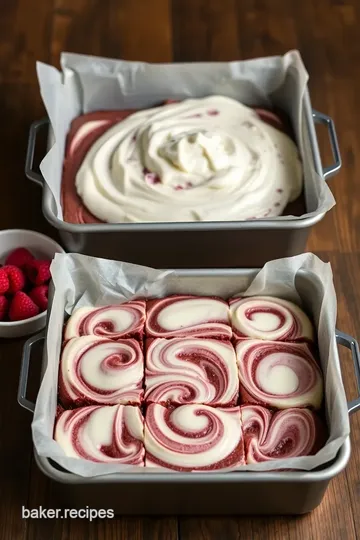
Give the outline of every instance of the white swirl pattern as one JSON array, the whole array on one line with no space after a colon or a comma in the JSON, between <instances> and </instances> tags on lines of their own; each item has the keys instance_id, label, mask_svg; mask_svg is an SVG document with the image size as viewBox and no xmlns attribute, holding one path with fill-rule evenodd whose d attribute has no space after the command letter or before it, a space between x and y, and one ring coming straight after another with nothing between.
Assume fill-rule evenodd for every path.
<instances>
[{"instance_id":1,"label":"white swirl pattern","mask_svg":"<svg viewBox=\"0 0 360 540\"><path fill-rule=\"evenodd\" d=\"M147 409L145 424L145 438L146 458L145 465L149 467L153 466L182 471L226 469L244 464L244 450L239 407L227 408L214 408L204 405L183 405L173 409L164 407L158 404L150 404Z\"/></svg>"},{"instance_id":2,"label":"white swirl pattern","mask_svg":"<svg viewBox=\"0 0 360 540\"><path fill-rule=\"evenodd\" d=\"M136 112L109 129L96 140L85 157L76 176L76 189L84 204L92 214L102 221L113 223L126 222L161 222L234 221L277 216L281 214L288 203L298 198L302 189L302 169L297 148L293 141L281 131L262 121L255 111L230 98L219 96L211 96L206 98L192 99Z\"/></svg>"},{"instance_id":3,"label":"white swirl pattern","mask_svg":"<svg viewBox=\"0 0 360 540\"><path fill-rule=\"evenodd\" d=\"M64 411L58 418L55 428L54 438L68 457L80 458L96 462L144 466L144 462L143 427L144 422L140 409L136 407L119 405L117 406L93 406Z\"/></svg>"},{"instance_id":4,"label":"white swirl pattern","mask_svg":"<svg viewBox=\"0 0 360 540\"><path fill-rule=\"evenodd\" d=\"M240 382L240 393L243 403L255 403L281 409L296 407L311 407L318 410L321 406L323 397L323 383L322 374L318 364L309 349L307 344L299 343L284 343L259 340L240 340L236 346L236 351Z\"/></svg>"},{"instance_id":5,"label":"white swirl pattern","mask_svg":"<svg viewBox=\"0 0 360 540\"><path fill-rule=\"evenodd\" d=\"M245 444L246 462L250 464L277 459L285 459L302 456L311 455L317 452L324 442L325 436L325 429L319 418L311 411L307 409L292 408L274 413L261 406L253 405L246 405L241 407L241 412Z\"/></svg>"},{"instance_id":6,"label":"white swirl pattern","mask_svg":"<svg viewBox=\"0 0 360 540\"><path fill-rule=\"evenodd\" d=\"M174 404L199 403L225 406L236 405L239 392L239 386L235 353L230 342L211 339L177 338L169 340L159 338L153 340L147 348L146 355L145 384L145 402L150 403Z\"/></svg>"},{"instance_id":7,"label":"white swirl pattern","mask_svg":"<svg viewBox=\"0 0 360 540\"><path fill-rule=\"evenodd\" d=\"M254 296L256 297L233 298L229 300L230 310L230 315L234 336L237 338L246 338L261 339L273 341L314 341L314 328L309 318L298 306L291 302L281 299L268 296Z\"/></svg>"},{"instance_id":8,"label":"white swirl pattern","mask_svg":"<svg viewBox=\"0 0 360 540\"><path fill-rule=\"evenodd\" d=\"M135 300L121 304L99 307L82 307L75 310L71 315L66 325L65 332L65 340L84 335L96 335L116 340L117 339L131 337L142 337L145 320L145 301L141 300Z\"/></svg>"},{"instance_id":9,"label":"white swirl pattern","mask_svg":"<svg viewBox=\"0 0 360 540\"><path fill-rule=\"evenodd\" d=\"M232 332L229 321L229 308L226 302L220 298L212 297L204 297L188 295L176 295L154 300L147 301L147 317L145 327L147 336L168 338L179 337L213 338L230 339L232 335Z\"/></svg>"},{"instance_id":10,"label":"white swirl pattern","mask_svg":"<svg viewBox=\"0 0 360 540\"><path fill-rule=\"evenodd\" d=\"M110 404L140 404L143 394L142 384L144 369L143 353L138 342L132 339L114 341L96 336L82 336L68 341L63 350L60 363L59 382L59 397L64 406L71 405Z\"/></svg>"}]
</instances>

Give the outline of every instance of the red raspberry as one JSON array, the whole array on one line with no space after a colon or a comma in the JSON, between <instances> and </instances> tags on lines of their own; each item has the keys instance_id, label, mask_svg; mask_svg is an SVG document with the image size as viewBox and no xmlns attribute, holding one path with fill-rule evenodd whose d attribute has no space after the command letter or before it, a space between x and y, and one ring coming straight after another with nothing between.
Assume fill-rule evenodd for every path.
<instances>
[{"instance_id":1,"label":"red raspberry","mask_svg":"<svg viewBox=\"0 0 360 540\"><path fill-rule=\"evenodd\" d=\"M4 296L0 296L0 321L3 321L5 318L7 314L8 306L8 299Z\"/></svg>"},{"instance_id":2,"label":"red raspberry","mask_svg":"<svg viewBox=\"0 0 360 540\"><path fill-rule=\"evenodd\" d=\"M39 308L33 301L26 293L20 291L15 294L11 302L9 312L9 317L11 321L18 321L30 318L35 316L40 312Z\"/></svg>"},{"instance_id":3,"label":"red raspberry","mask_svg":"<svg viewBox=\"0 0 360 540\"><path fill-rule=\"evenodd\" d=\"M17 249L16 249L9 254L6 259L5 264L8 265L12 265L22 269L26 266L27 263L31 262L34 258L30 251L25 248L21 247Z\"/></svg>"},{"instance_id":4,"label":"red raspberry","mask_svg":"<svg viewBox=\"0 0 360 540\"><path fill-rule=\"evenodd\" d=\"M42 285L49 281L51 277L50 269L51 261L47 260L34 260L27 264L25 269L28 279L35 285Z\"/></svg>"},{"instance_id":5,"label":"red raspberry","mask_svg":"<svg viewBox=\"0 0 360 540\"><path fill-rule=\"evenodd\" d=\"M3 271L3 268L0 268L0 294L4 294L4 293L8 292L10 284L9 281L8 277L6 272Z\"/></svg>"},{"instance_id":6,"label":"red raspberry","mask_svg":"<svg viewBox=\"0 0 360 540\"><path fill-rule=\"evenodd\" d=\"M25 285L26 280L23 271L19 268L15 266L11 265L4 265L0 270L1 273L4 272L9 280L9 287L7 292L13 294L23 289Z\"/></svg>"},{"instance_id":7,"label":"red raspberry","mask_svg":"<svg viewBox=\"0 0 360 540\"><path fill-rule=\"evenodd\" d=\"M41 285L34 288L30 291L29 296L35 303L40 309L41 311L45 311L47 309L48 303L48 286L46 285Z\"/></svg>"}]
</instances>

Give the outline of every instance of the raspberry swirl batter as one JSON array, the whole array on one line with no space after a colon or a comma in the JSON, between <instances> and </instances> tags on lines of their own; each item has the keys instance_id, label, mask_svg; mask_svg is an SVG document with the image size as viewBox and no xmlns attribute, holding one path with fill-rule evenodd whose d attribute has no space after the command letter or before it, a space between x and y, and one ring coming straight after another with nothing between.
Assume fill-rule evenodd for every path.
<instances>
[{"instance_id":1,"label":"raspberry swirl batter","mask_svg":"<svg viewBox=\"0 0 360 540\"><path fill-rule=\"evenodd\" d=\"M220 298L214 297L205 297L186 295L177 295L155 300L151 300L147 302L147 317L145 326L146 334L152 337L162 337L166 338L179 337L194 337L198 338L203 337L222 339L230 339L232 334L231 328L229 322L229 309L227 303Z\"/></svg>"},{"instance_id":2,"label":"raspberry swirl batter","mask_svg":"<svg viewBox=\"0 0 360 540\"><path fill-rule=\"evenodd\" d=\"M59 382L59 397L64 406L74 405L78 406L94 404L140 404L143 393L142 384L144 367L143 362L143 355L139 344L136 340L132 339L114 341L96 336L82 336L68 341L63 350L60 363Z\"/></svg>"},{"instance_id":3,"label":"raspberry swirl batter","mask_svg":"<svg viewBox=\"0 0 360 540\"><path fill-rule=\"evenodd\" d=\"M244 464L244 450L239 407L235 407L226 409L214 408L204 405L183 405L174 409L164 407L158 404L151 404L147 409L145 425L146 466L154 466L181 471L210 470L229 468Z\"/></svg>"},{"instance_id":4,"label":"raspberry swirl batter","mask_svg":"<svg viewBox=\"0 0 360 540\"><path fill-rule=\"evenodd\" d=\"M282 125L274 114L268 113L263 121L255 110L225 96L211 96L206 98L190 99L136 112L120 111L102 113L80 126L69 141L64 167L64 190L70 184L76 171L76 192L89 212L81 216L75 203L64 215L74 222L90 222L93 215L99 221L112 223L127 222L163 222L232 221L280 216L287 204L299 197L302 189L302 169L296 144L282 130Z\"/></svg>"},{"instance_id":5,"label":"raspberry swirl batter","mask_svg":"<svg viewBox=\"0 0 360 540\"><path fill-rule=\"evenodd\" d=\"M62 448L68 457L81 458L96 462L125 464L143 466L144 462L143 428L143 418L139 408L130 406L117 405L119 406L93 406L64 411L58 418L55 428L54 438Z\"/></svg>"},{"instance_id":6,"label":"raspberry swirl batter","mask_svg":"<svg viewBox=\"0 0 360 540\"><path fill-rule=\"evenodd\" d=\"M315 454L325 443L325 428L317 415L307 409L292 408L274 413L263 407L254 405L241 406L241 412L243 427L246 457L247 465L277 459L284 459Z\"/></svg>"},{"instance_id":7,"label":"raspberry swirl batter","mask_svg":"<svg viewBox=\"0 0 360 540\"><path fill-rule=\"evenodd\" d=\"M233 406L237 403L239 387L235 353L231 343L212 339L175 338L170 340L162 339L152 339L146 353L145 390L145 402L150 403L172 404L201 403L212 405Z\"/></svg>"},{"instance_id":8,"label":"raspberry swirl batter","mask_svg":"<svg viewBox=\"0 0 360 540\"><path fill-rule=\"evenodd\" d=\"M100 307L83 307L75 310L72 314L67 323L65 331L65 340L75 337L86 335L95 335L104 337L115 340L121 338L133 337L140 338L142 337L145 320L145 301L139 300L134 300L123 304Z\"/></svg>"},{"instance_id":9,"label":"raspberry swirl batter","mask_svg":"<svg viewBox=\"0 0 360 540\"><path fill-rule=\"evenodd\" d=\"M312 324L307 316L298 306L291 302L285 300L272 297L262 296L255 297L237 298L230 299L230 316L234 337L239 338L248 338L261 339L275 341L313 341L314 337L314 329Z\"/></svg>"},{"instance_id":10,"label":"raspberry swirl batter","mask_svg":"<svg viewBox=\"0 0 360 540\"><path fill-rule=\"evenodd\" d=\"M322 374L316 361L306 344L284 343L256 340L240 340L236 346L236 351L240 382L240 393L244 403L254 403L276 408L283 409L294 407L310 407L318 410L321 406L323 395L323 387Z\"/></svg>"}]
</instances>

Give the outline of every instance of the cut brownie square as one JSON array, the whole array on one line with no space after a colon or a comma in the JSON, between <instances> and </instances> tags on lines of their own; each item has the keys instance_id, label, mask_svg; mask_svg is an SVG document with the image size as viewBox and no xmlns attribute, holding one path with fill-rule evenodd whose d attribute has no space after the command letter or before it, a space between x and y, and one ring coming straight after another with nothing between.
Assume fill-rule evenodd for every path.
<instances>
[{"instance_id":1,"label":"cut brownie square","mask_svg":"<svg viewBox=\"0 0 360 540\"><path fill-rule=\"evenodd\" d=\"M144 300L134 300L125 303L100 307L82 307L75 310L70 317L66 324L64 336L65 340L86 335L95 335L114 340L128 338L142 339L145 321L146 312Z\"/></svg>"},{"instance_id":2,"label":"cut brownie square","mask_svg":"<svg viewBox=\"0 0 360 540\"><path fill-rule=\"evenodd\" d=\"M245 464L240 411L240 407L226 408L214 408L204 405L183 405L176 408L167 408L159 404L150 404L147 409L145 424L145 446L146 452L145 463L146 467L157 467L185 472L228 469Z\"/></svg>"},{"instance_id":3,"label":"cut brownie square","mask_svg":"<svg viewBox=\"0 0 360 540\"><path fill-rule=\"evenodd\" d=\"M316 453L326 443L326 429L321 419L313 412L307 409L293 408L275 412L258 405L243 405L241 411L246 459L247 465L266 461L312 455Z\"/></svg>"},{"instance_id":4,"label":"cut brownie square","mask_svg":"<svg viewBox=\"0 0 360 540\"><path fill-rule=\"evenodd\" d=\"M230 341L200 338L176 338L172 339L150 338L146 342L145 379L145 403L155 403L179 405L189 403L207 404L213 406L235 406L238 400L239 392L239 384L235 352Z\"/></svg>"},{"instance_id":5,"label":"cut brownie square","mask_svg":"<svg viewBox=\"0 0 360 540\"><path fill-rule=\"evenodd\" d=\"M144 421L140 408L131 406L118 405L116 406L92 406L64 411L57 419L54 432L54 438L68 457L80 458L96 462L144 466L144 437L143 433Z\"/></svg>"},{"instance_id":6,"label":"cut brownie square","mask_svg":"<svg viewBox=\"0 0 360 540\"><path fill-rule=\"evenodd\" d=\"M309 318L298 306L291 302L278 298L267 296L256 296L252 297L238 297L229 299L230 313L230 317L234 338L239 339L243 338L260 339L271 341L300 342L304 341L312 342L314 339L314 328Z\"/></svg>"},{"instance_id":7,"label":"cut brownie square","mask_svg":"<svg viewBox=\"0 0 360 540\"><path fill-rule=\"evenodd\" d=\"M320 409L323 398L323 380L320 368L308 345L304 343L285 343L261 340L239 340L235 346L240 380L240 394L242 403L253 403L268 406L272 408L283 409L295 407L309 407L315 409Z\"/></svg>"},{"instance_id":8,"label":"cut brownie square","mask_svg":"<svg viewBox=\"0 0 360 540\"><path fill-rule=\"evenodd\" d=\"M227 302L220 298L216 297L207 297L188 295L175 295L164 298L151 300L147 301L147 316L145 328L147 337L160 337L164 338L187 337L226 339L230 339L232 334L229 319L229 308Z\"/></svg>"},{"instance_id":9,"label":"cut brownie square","mask_svg":"<svg viewBox=\"0 0 360 540\"><path fill-rule=\"evenodd\" d=\"M140 405L143 395L143 386L144 364L143 353L138 341L134 339L120 340L114 341L96 336L84 336L77 338L73 338L66 343L63 349L60 361L59 376L59 397L63 407L75 407L96 404L100 405L129 404Z\"/></svg>"}]
</instances>

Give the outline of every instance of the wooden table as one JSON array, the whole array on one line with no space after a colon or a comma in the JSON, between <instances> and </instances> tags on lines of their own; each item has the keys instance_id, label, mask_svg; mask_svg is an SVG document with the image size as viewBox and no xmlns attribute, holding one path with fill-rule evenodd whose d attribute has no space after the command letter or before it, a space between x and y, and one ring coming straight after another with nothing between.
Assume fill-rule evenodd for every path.
<instances>
[{"instance_id":1,"label":"wooden table","mask_svg":"<svg viewBox=\"0 0 360 540\"><path fill-rule=\"evenodd\" d=\"M61 50L152 62L217 61L281 54L294 47L300 50L310 75L310 89L314 107L332 116L336 123L343 157L343 169L330 183L338 204L314 230L307 248L332 263L339 304L337 327L360 338L360 277L360 182L356 172L360 164L360 144L357 138L360 103L360 3L356 0L110 0L99 2L91 0L3 1L0 6L0 92L2 116L1 153L2 188L0 194L0 224L2 228L31 228L57 237L41 214L41 190L26 179L23 170L29 124L44 113L38 90L35 72L35 60L58 65ZM124 518L90 523L84 520L21 520L21 508L55 507L48 480L40 474L33 461L30 429L31 415L17 405L16 399L22 340L1 342L0 352L2 368L0 422L0 540L59 540L87 538L91 540L176 540L300 539L317 540L351 540L360 536L360 414L351 418L353 456L346 471L333 481L321 506L310 515L297 518L258 518L200 519L195 518L135 519ZM350 356L341 350L342 370L349 399L356 396L355 379ZM319 132L324 164L332 161L326 133Z\"/></svg>"}]
</instances>

